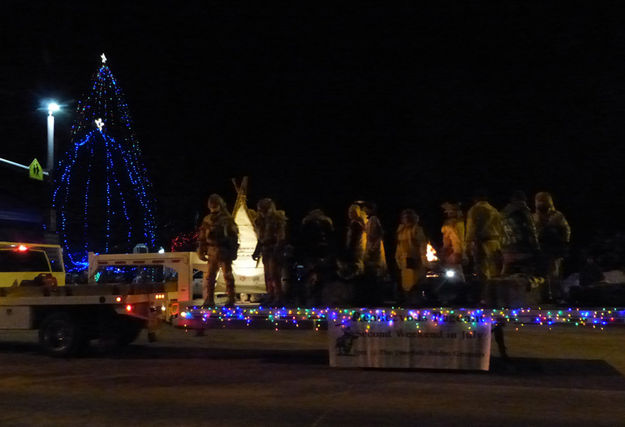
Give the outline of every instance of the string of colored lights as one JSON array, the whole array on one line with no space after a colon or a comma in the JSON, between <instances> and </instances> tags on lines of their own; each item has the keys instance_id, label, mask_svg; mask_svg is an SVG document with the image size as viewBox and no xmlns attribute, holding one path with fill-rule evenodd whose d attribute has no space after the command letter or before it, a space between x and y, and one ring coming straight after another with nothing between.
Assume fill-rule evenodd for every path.
<instances>
[{"instance_id":1,"label":"string of colored lights","mask_svg":"<svg viewBox=\"0 0 625 427\"><path fill-rule=\"evenodd\" d=\"M78 103L77 118L72 127L72 143L57 168L56 184L53 194L53 204L59 213L59 230L63 242L67 271L80 271L88 266L87 251L108 252L112 247L112 237L125 242L129 247L114 249L128 251L137 243L146 243L150 248L155 248L156 232L151 184L147 176L147 171L141 160L141 151L133 129L128 107L121 89L103 58L103 62L92 80L91 89L85 98ZM103 221L99 224L89 220L94 208L89 204L102 201L93 198L102 193L105 197ZM105 164L104 176L97 176L93 164ZM70 209L69 205L75 206L83 203L82 209ZM81 182L72 182L72 178L78 176L77 180ZM70 225L80 222L80 226Z\"/></svg>"},{"instance_id":2,"label":"string of colored lights","mask_svg":"<svg viewBox=\"0 0 625 427\"><path fill-rule=\"evenodd\" d=\"M94 145L101 139L103 141L106 152L106 177L105 181L106 191L106 205L105 224L106 244L105 251L109 250L108 243L111 237L111 221L117 215L114 207L113 198L118 198L124 217L123 223L127 228L127 236L129 243L132 236L132 222L128 213L125 193L118 179L115 165L121 163L125 165L130 165L129 155L113 138L106 135L102 130L90 132L86 138L75 145L75 151L66 165L61 180L61 184L57 186L54 195L55 204L60 193L64 194L63 203L58 204L61 215L60 229L64 244L68 257L74 269L81 269L87 266L87 256L88 240L84 244L85 252L81 255L71 250L71 246L68 240L68 231L66 210L64 208L67 204L70 193L72 171L79 159L79 150L86 145L90 145L89 158ZM146 204L147 193L134 185L131 191L135 191L135 196L144 207ZM131 182L138 182L136 169L131 167L125 168ZM145 225L143 233L143 237L147 236L146 231L153 231L153 222ZM111 179L118 191L111 191ZM84 200L88 203L88 191ZM154 241L152 236L151 243Z\"/></svg>"},{"instance_id":3,"label":"string of colored lights","mask_svg":"<svg viewBox=\"0 0 625 427\"><path fill-rule=\"evenodd\" d=\"M190 232L181 234L172 239L170 245L172 253L173 252L188 250L191 248L195 249L196 244L198 237L198 231L193 231L195 232Z\"/></svg>"},{"instance_id":4,"label":"string of colored lights","mask_svg":"<svg viewBox=\"0 0 625 427\"><path fill-rule=\"evenodd\" d=\"M88 219L89 193L89 189L91 181L91 173L94 156L93 144L90 148L89 162L88 164L87 175L88 177L86 182L85 195L84 211L83 220L83 230L84 252L87 253L88 251L88 232L89 224Z\"/></svg>"},{"instance_id":5,"label":"string of colored lights","mask_svg":"<svg viewBox=\"0 0 625 427\"><path fill-rule=\"evenodd\" d=\"M518 309L467 309L435 308L413 309L389 308L378 309L364 308L288 308L246 307L237 306L233 307L191 307L180 313L181 326L188 328L203 328L210 321L218 321L225 327L234 321L243 322L248 327L254 322L269 322L270 326L278 330L282 327L297 328L304 324L317 330L329 321L338 322L417 322L432 322L436 324L451 323L462 323L474 326L479 323L508 324L516 328L533 325L542 326L550 328L554 325L586 326L602 330L609 325L625 325L625 308L613 308L589 309L573 308L549 310L528 308Z\"/></svg>"}]
</instances>

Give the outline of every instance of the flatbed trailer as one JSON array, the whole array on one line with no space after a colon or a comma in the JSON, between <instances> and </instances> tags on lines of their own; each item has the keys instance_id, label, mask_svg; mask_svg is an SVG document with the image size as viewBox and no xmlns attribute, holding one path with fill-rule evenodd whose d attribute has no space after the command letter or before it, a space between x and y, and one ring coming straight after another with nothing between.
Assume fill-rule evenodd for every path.
<instances>
[{"instance_id":1,"label":"flatbed trailer","mask_svg":"<svg viewBox=\"0 0 625 427\"><path fill-rule=\"evenodd\" d=\"M192 252L141 253L125 254L98 254L90 252L88 255L88 280L90 283L95 282L95 276L98 271L102 269L113 268L135 268L164 267L175 271L177 276L174 282L169 285L166 290L169 299L173 302L190 302L192 299L192 284L194 271L206 269L206 262L199 259L196 253Z\"/></svg>"},{"instance_id":2,"label":"flatbed trailer","mask_svg":"<svg viewBox=\"0 0 625 427\"><path fill-rule=\"evenodd\" d=\"M207 272L208 266L206 261L199 259L197 252L178 252L115 254L98 254L90 252L88 256L88 277L90 282L95 281L95 276L98 271L109 268L140 268L163 267L175 272L175 279L168 288L168 296L171 301L182 307L192 303L195 295L201 296L202 302L206 297L202 280L200 278L200 283L194 281L194 276L201 272L204 276ZM251 276L246 276L238 274L237 292L246 295L253 295L261 293L258 282ZM218 276L215 289L217 293L226 293L225 282ZM265 286L263 282L262 287L264 293Z\"/></svg>"},{"instance_id":3,"label":"flatbed trailer","mask_svg":"<svg viewBox=\"0 0 625 427\"><path fill-rule=\"evenodd\" d=\"M432 320L438 323L454 322L477 323L484 321L490 323L492 334L500 354L504 361L508 359L504 333L506 327L513 328L518 331L525 326L538 325L550 328L557 326L584 326L602 330L608 327L625 327L625 308L520 308L516 309L452 308L441 307L433 308L365 308L361 307L343 308L261 307L242 306L228 307L208 307L197 306L186 308L174 322L175 327L194 330L203 335L205 329L224 328L232 329L317 330L328 330L331 324L340 324L344 322L407 322Z\"/></svg>"},{"instance_id":4,"label":"flatbed trailer","mask_svg":"<svg viewBox=\"0 0 625 427\"><path fill-rule=\"evenodd\" d=\"M162 285L158 284L135 285L131 284L111 284L107 285L95 285L19 287L0 288L0 329L11 330L39 330L39 343L44 352L52 356L65 357L76 355L86 348L91 340L99 339L105 342L123 345L129 344L136 339L143 328L154 330L167 306L167 295Z\"/></svg>"}]
</instances>

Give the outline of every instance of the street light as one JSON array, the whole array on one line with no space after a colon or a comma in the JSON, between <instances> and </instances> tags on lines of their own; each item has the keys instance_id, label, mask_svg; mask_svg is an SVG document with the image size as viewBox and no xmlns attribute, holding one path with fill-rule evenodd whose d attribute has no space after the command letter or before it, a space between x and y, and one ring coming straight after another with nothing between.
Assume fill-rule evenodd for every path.
<instances>
[{"instance_id":1,"label":"street light","mask_svg":"<svg viewBox=\"0 0 625 427\"><path fill-rule=\"evenodd\" d=\"M60 106L55 102L52 102L48 104L48 106L49 114L51 115L55 112L59 111L60 110Z\"/></svg>"},{"instance_id":2,"label":"street light","mask_svg":"<svg viewBox=\"0 0 625 427\"><path fill-rule=\"evenodd\" d=\"M48 181L49 189L47 190L51 191L52 183L52 174L54 166L54 113L60 111L61 107L58 103L52 101L47 104L48 109L47 126L48 139L47 150L47 160L46 165L50 179ZM47 229L45 233L46 239L50 239L51 242L58 243L58 237L56 234L56 211L53 206L49 205L47 209Z\"/></svg>"},{"instance_id":3,"label":"street light","mask_svg":"<svg viewBox=\"0 0 625 427\"><path fill-rule=\"evenodd\" d=\"M50 102L48 105L48 112L49 112L47 124L48 124L48 134L47 157L47 169L51 173L54 166L54 117L53 113L54 113L60 110L60 106L55 102Z\"/></svg>"}]
</instances>

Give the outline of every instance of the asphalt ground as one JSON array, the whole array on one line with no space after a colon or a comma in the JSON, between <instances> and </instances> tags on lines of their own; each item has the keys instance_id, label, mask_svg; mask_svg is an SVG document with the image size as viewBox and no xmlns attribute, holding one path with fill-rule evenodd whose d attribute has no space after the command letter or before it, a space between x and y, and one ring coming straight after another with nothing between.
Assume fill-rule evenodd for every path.
<instances>
[{"instance_id":1,"label":"asphalt ground","mask_svg":"<svg viewBox=\"0 0 625 427\"><path fill-rule=\"evenodd\" d=\"M145 334L134 344L116 353L104 354L95 350L78 359L53 359L40 354L36 345L36 332L0 332L0 426L243 426L400 425L525 426L592 425L619 426L625 423L625 327L613 327L605 330L559 326L549 330L545 327L527 326L517 331L507 327L506 342L511 360L506 362L499 358L494 344L490 372L415 371L351 369L335 369L328 366L326 335L325 331L207 330L204 336L167 327L160 331L158 343L148 343Z\"/></svg>"}]
</instances>

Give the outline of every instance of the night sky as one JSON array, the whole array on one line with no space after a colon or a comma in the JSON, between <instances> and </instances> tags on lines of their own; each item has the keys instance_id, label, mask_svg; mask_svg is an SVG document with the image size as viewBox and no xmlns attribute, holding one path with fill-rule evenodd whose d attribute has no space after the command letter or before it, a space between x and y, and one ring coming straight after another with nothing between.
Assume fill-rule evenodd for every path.
<instances>
[{"instance_id":1,"label":"night sky","mask_svg":"<svg viewBox=\"0 0 625 427\"><path fill-rule=\"evenodd\" d=\"M85 93L104 53L125 94L156 193L159 223L179 231L193 229L195 216L211 192L221 192L232 206L235 196L230 178L250 175L250 202L272 196L295 225L310 208L322 206L342 225L349 202L358 199L377 201L387 233L392 235L400 209L415 207L433 240L439 239L440 203L449 199L469 204L474 189L487 187L496 206L502 208L512 190L551 191L558 206L570 220L576 241L585 242L598 230L623 229L623 143L625 136L625 6L617 2L434 2L426 6L415 2L344 3L252 2L213 1L125 4L54 1L4 1L0 7L2 47L0 62L0 156L27 164L34 156L45 160L46 112L37 110L42 100L54 97L68 107L56 118L57 158L67 149L77 100Z\"/></svg>"}]
</instances>

